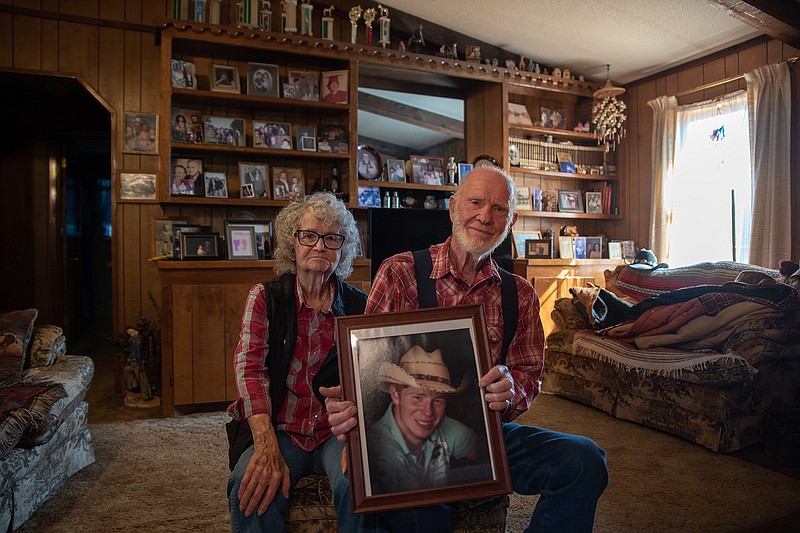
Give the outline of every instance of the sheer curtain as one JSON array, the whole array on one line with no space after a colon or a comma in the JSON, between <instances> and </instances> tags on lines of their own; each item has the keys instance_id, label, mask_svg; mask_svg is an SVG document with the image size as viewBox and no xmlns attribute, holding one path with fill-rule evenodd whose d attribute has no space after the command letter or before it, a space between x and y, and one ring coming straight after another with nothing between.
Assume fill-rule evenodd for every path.
<instances>
[{"instance_id":1,"label":"sheer curtain","mask_svg":"<svg viewBox=\"0 0 800 533\"><path fill-rule=\"evenodd\" d=\"M675 143L675 133L678 103L674 96L662 96L647 103L653 110L652 164L653 188L651 202L651 208L652 218L650 232L650 242L651 248L661 262L669 262L669 250L673 200L665 197L665 191L671 189L669 183L674 173Z\"/></svg>"}]
</instances>

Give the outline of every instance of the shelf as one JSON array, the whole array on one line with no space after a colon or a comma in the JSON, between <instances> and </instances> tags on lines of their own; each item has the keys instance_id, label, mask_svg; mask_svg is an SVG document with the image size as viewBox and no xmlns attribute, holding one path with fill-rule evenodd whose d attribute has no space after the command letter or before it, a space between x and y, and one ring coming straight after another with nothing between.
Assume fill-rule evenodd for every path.
<instances>
[{"instance_id":1,"label":"shelf","mask_svg":"<svg viewBox=\"0 0 800 533\"><path fill-rule=\"evenodd\" d=\"M516 210L517 214L521 216L525 216L545 218L584 219L609 220L622 220L622 215L602 214L574 213L566 212L553 212L543 211L521 210Z\"/></svg>"},{"instance_id":2,"label":"shelf","mask_svg":"<svg viewBox=\"0 0 800 533\"><path fill-rule=\"evenodd\" d=\"M439 191L450 191L455 192L458 187L454 185L429 185L409 183L362 180L358 180L358 186L374 186L379 188L398 189L402 189L424 191L430 191L434 192Z\"/></svg>"},{"instance_id":3,"label":"shelf","mask_svg":"<svg viewBox=\"0 0 800 533\"><path fill-rule=\"evenodd\" d=\"M548 259L530 259L518 258L513 260L515 264L535 266L586 266L599 265L606 266L610 264L617 265L622 265L626 263L623 260L619 259L610 259L606 258L598 259L562 259L558 258Z\"/></svg>"},{"instance_id":4,"label":"shelf","mask_svg":"<svg viewBox=\"0 0 800 533\"><path fill-rule=\"evenodd\" d=\"M159 270L180 270L184 269L191 270L237 269L248 269L257 268L270 269L275 266L275 261L271 259L267 260L231 260L221 259L219 260L165 260L157 261L156 263ZM355 267L362 266L370 266L371 263L369 259L356 259L352 262Z\"/></svg>"},{"instance_id":5,"label":"shelf","mask_svg":"<svg viewBox=\"0 0 800 533\"><path fill-rule=\"evenodd\" d=\"M224 198L171 195L159 203L165 204L182 204L218 206L239 206L262 207L285 207L289 202L288 200L274 200L262 199L240 198Z\"/></svg>"},{"instance_id":6,"label":"shelf","mask_svg":"<svg viewBox=\"0 0 800 533\"><path fill-rule=\"evenodd\" d=\"M178 102L194 106L236 105L251 108L271 108L284 110L289 109L304 111L312 110L321 111L328 111L332 114L338 114L347 115L349 110L347 105L287 98L270 97L192 89L179 88L173 87L172 91L173 103Z\"/></svg>"},{"instance_id":7,"label":"shelf","mask_svg":"<svg viewBox=\"0 0 800 533\"><path fill-rule=\"evenodd\" d=\"M524 134L526 133L545 136L550 135L555 138L580 141L586 142L587 141L597 142L597 138L591 133L585 133L562 129L558 129L532 126L521 126L515 125L513 126L509 126L509 133Z\"/></svg>"},{"instance_id":8,"label":"shelf","mask_svg":"<svg viewBox=\"0 0 800 533\"><path fill-rule=\"evenodd\" d=\"M509 168L511 172L517 172L555 178L561 178L585 180L596 181L619 181L620 178L616 175L590 174L572 173L568 173L553 171L549 171L533 169L522 167L513 167Z\"/></svg>"},{"instance_id":9,"label":"shelf","mask_svg":"<svg viewBox=\"0 0 800 533\"><path fill-rule=\"evenodd\" d=\"M350 157L349 153L318 152L265 148L261 148L211 144L205 143L186 143L173 141L171 144L173 154L176 152L180 153L189 151L196 152L227 154L236 154L251 155L256 157L263 156L291 158L315 159L330 160L348 160Z\"/></svg>"}]
</instances>

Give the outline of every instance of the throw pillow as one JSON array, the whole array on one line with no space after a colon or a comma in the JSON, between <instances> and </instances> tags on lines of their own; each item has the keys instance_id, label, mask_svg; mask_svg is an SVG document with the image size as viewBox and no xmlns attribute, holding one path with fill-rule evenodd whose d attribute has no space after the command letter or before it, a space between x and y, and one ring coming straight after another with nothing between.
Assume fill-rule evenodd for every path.
<instances>
[{"instance_id":1,"label":"throw pillow","mask_svg":"<svg viewBox=\"0 0 800 533\"><path fill-rule=\"evenodd\" d=\"M38 309L28 309L7 313L0 316L0 383L15 382L20 380L25 357L32 334L35 321L38 315Z\"/></svg>"},{"instance_id":2,"label":"throw pillow","mask_svg":"<svg viewBox=\"0 0 800 533\"><path fill-rule=\"evenodd\" d=\"M61 328L55 325L35 326L28 356L26 360L25 368L31 368L44 367L52 365L58 357L64 355L66 351L65 337Z\"/></svg>"},{"instance_id":3,"label":"throw pillow","mask_svg":"<svg viewBox=\"0 0 800 533\"><path fill-rule=\"evenodd\" d=\"M0 457L17 444L27 428L36 426L46 419L53 404L67 395L63 385L50 382L39 382L0 387Z\"/></svg>"}]
</instances>

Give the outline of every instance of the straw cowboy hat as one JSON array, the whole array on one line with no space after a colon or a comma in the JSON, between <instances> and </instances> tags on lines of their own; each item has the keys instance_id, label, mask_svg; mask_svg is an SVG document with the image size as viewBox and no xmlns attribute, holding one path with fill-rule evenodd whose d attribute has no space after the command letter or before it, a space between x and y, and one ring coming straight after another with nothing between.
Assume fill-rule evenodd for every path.
<instances>
[{"instance_id":1,"label":"straw cowboy hat","mask_svg":"<svg viewBox=\"0 0 800 533\"><path fill-rule=\"evenodd\" d=\"M379 369L378 376L383 388L388 391L390 384L403 385L441 393L455 393L460 391L462 387L455 388L451 385L449 368L443 362L441 350L437 349L432 352L427 352L419 346L414 345L401 357L399 366L393 363L383 363Z\"/></svg>"}]
</instances>

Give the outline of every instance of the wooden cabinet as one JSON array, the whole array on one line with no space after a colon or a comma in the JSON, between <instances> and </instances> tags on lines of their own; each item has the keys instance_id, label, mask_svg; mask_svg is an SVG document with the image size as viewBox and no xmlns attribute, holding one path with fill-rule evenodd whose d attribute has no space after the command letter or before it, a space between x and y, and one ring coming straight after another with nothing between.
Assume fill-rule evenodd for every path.
<instances>
[{"instance_id":1,"label":"wooden cabinet","mask_svg":"<svg viewBox=\"0 0 800 533\"><path fill-rule=\"evenodd\" d=\"M554 259L545 259L529 260L519 259L514 261L514 273L524 277L532 283L540 301L540 314L546 337L555 329L551 316L556 299L564 297L571 297L569 289L573 287L586 287L591 283L600 286L605 286L603 271L613 269L624 262L619 260L597 259L574 259L570 260Z\"/></svg>"}]
</instances>

